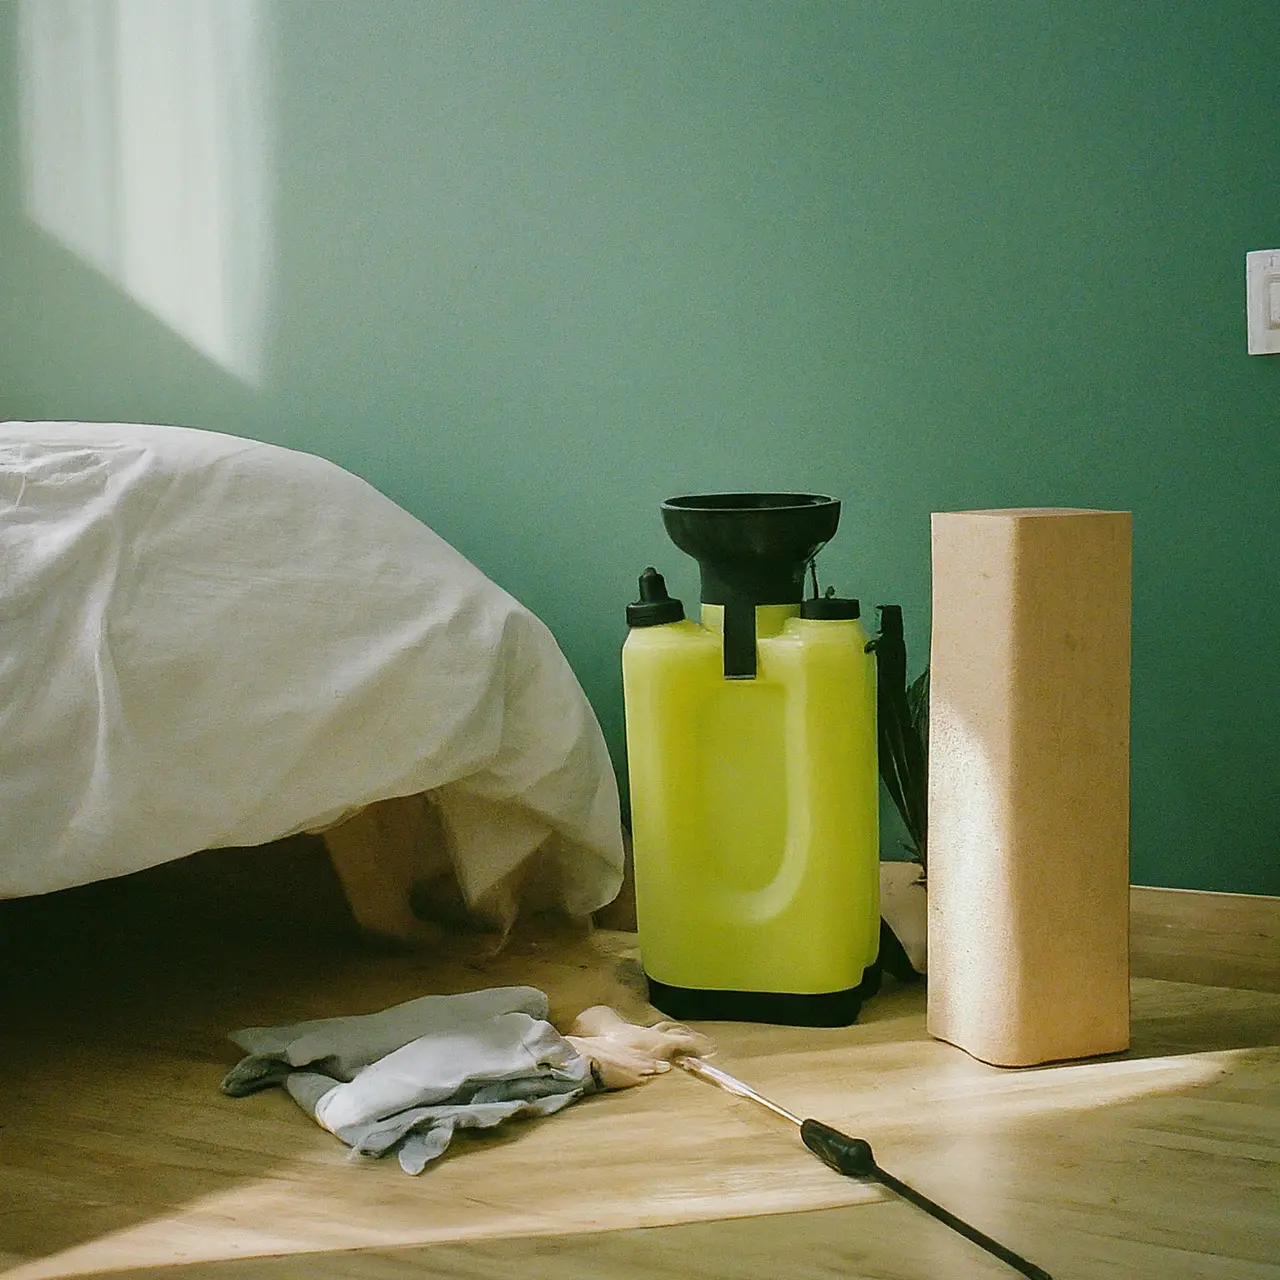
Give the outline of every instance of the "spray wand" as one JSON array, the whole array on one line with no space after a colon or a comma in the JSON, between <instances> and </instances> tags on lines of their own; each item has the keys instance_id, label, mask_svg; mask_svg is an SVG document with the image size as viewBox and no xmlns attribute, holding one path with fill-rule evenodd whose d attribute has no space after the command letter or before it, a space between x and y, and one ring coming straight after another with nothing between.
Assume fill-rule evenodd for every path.
<instances>
[{"instance_id":1,"label":"spray wand","mask_svg":"<svg viewBox=\"0 0 1280 1280\"><path fill-rule=\"evenodd\" d=\"M850 1137L829 1125L811 1118L802 1119L759 1093L731 1075L694 1056L684 1056L674 1059L677 1064L692 1075L715 1084L733 1094L749 1099L797 1126L804 1145L834 1170L843 1175L878 1183L915 1205L1031 1280L1053 1280L1049 1273L1004 1246L879 1167L869 1144L863 1139Z\"/></svg>"}]
</instances>

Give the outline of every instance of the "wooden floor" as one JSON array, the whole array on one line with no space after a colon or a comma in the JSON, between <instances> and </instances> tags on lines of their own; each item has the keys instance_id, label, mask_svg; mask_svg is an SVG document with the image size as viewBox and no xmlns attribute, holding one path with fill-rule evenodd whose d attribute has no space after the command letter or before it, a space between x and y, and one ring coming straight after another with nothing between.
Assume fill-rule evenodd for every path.
<instances>
[{"instance_id":1,"label":"wooden floor","mask_svg":"<svg viewBox=\"0 0 1280 1280\"><path fill-rule=\"evenodd\" d=\"M830 1172L803 1149L788 1125L679 1072L634 1091L588 1099L559 1116L488 1137L462 1136L440 1164L411 1179L391 1161L355 1163L279 1091L235 1101L221 1096L217 1082L237 1053L224 1036L238 1026L376 1009L420 993L526 981L547 989L558 1019L604 999L636 1017L646 1013L631 936L540 927L523 932L499 959L485 959L483 938L454 938L436 956L373 955L356 945L334 881L313 841L273 850L210 854L126 880L0 906L0 1270L7 1280L104 1272L180 1280L261 1277L769 1277L925 1280L1015 1275L907 1205ZM984 1066L925 1035L921 988L886 988L855 1027L833 1031L713 1025L719 1063L797 1112L814 1115L870 1139L882 1165L1044 1267L1058 1280L1129 1276L1146 1280L1249 1280L1280 1277L1280 994L1142 979L1133 983L1134 1047L1124 1057L1013 1073Z\"/></svg>"}]
</instances>

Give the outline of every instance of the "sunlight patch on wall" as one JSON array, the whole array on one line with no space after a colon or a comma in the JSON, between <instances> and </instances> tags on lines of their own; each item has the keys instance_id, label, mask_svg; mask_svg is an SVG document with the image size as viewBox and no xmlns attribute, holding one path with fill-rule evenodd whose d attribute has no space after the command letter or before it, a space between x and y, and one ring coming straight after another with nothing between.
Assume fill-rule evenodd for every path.
<instances>
[{"instance_id":1,"label":"sunlight patch on wall","mask_svg":"<svg viewBox=\"0 0 1280 1280\"><path fill-rule=\"evenodd\" d=\"M34 222L213 361L252 386L262 381L270 247L270 204L263 26L258 0L20 0L19 31L23 188L26 213Z\"/></svg>"}]
</instances>

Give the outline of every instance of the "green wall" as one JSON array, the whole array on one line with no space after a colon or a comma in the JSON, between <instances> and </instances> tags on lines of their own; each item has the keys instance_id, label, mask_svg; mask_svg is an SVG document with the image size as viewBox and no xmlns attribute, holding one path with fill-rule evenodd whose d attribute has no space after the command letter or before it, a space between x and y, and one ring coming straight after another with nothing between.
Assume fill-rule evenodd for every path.
<instances>
[{"instance_id":1,"label":"green wall","mask_svg":"<svg viewBox=\"0 0 1280 1280\"><path fill-rule=\"evenodd\" d=\"M18 4L0 6L0 416L172 421L254 436L321 453L365 476L434 527L549 622L584 683L620 758L619 643L637 572L655 561L691 596L695 575L663 537L656 505L669 493L717 488L813 488L845 499L841 532L822 559L823 576L866 601L904 602L915 669L926 649L931 509L1074 504L1134 511L1133 879L1141 883L1280 894L1280 751L1277 732L1280 527L1280 361L1245 356L1243 254L1280 244L1280 82L1274 74L1280 7L1270 0L1154 5L1145 0L849 0L845 3L437 0L261 4L270 284L257 386L229 374L26 216L20 153Z\"/></svg>"}]
</instances>

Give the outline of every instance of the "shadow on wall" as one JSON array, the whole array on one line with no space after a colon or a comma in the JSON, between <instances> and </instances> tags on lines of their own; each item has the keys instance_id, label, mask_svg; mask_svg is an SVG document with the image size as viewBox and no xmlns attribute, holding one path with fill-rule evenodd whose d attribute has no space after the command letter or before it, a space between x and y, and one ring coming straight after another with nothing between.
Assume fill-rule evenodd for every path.
<instances>
[{"instance_id":1,"label":"shadow on wall","mask_svg":"<svg viewBox=\"0 0 1280 1280\"><path fill-rule=\"evenodd\" d=\"M104 276L205 356L252 388L261 382L271 246L270 131L266 102L266 60L259 0L99 0L20 0L17 22L23 206L31 221Z\"/></svg>"}]
</instances>

